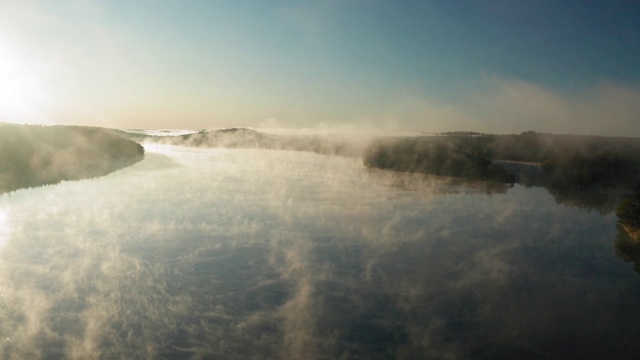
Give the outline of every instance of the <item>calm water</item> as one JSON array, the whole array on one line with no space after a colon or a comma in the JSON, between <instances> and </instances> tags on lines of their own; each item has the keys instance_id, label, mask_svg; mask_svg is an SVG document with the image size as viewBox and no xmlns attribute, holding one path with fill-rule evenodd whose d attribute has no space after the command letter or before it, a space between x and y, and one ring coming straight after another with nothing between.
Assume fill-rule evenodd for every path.
<instances>
[{"instance_id":1,"label":"calm water","mask_svg":"<svg viewBox=\"0 0 640 360\"><path fill-rule=\"evenodd\" d=\"M640 346L640 274L615 255L616 217L558 205L545 189L519 187L491 193L473 186L364 169L359 160L295 152L148 147L146 159L134 166L102 178L16 192L0 197L0 359L60 358L247 359L387 359L567 359L639 358Z\"/></svg>"}]
</instances>

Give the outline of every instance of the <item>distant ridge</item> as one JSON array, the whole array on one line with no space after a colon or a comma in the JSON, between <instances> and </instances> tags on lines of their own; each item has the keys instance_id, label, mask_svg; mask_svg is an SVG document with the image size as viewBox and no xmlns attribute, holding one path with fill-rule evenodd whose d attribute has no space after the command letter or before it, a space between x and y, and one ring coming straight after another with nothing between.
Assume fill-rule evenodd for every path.
<instances>
[{"instance_id":1,"label":"distant ridge","mask_svg":"<svg viewBox=\"0 0 640 360\"><path fill-rule=\"evenodd\" d=\"M172 136L156 136L139 133L126 133L126 137L136 141L147 141L156 143L180 146L230 148L247 148L281 150L308 151L326 155L354 156L360 156L364 147L361 142L354 141L350 137L338 135L296 135L270 134L247 128L226 128L214 130L203 130L187 134Z\"/></svg>"}]
</instances>

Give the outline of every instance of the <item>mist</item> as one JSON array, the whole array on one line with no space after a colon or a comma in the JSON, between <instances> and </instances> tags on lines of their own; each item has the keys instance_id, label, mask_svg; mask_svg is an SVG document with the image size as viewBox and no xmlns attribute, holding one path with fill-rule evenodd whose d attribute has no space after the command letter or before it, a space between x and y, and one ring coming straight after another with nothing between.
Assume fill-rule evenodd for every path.
<instances>
[{"instance_id":1,"label":"mist","mask_svg":"<svg viewBox=\"0 0 640 360\"><path fill-rule=\"evenodd\" d=\"M392 1L215 1L0 0L0 359L345 359L636 359L640 351L640 26L638 1L406 1L400 6Z\"/></svg>"},{"instance_id":2,"label":"mist","mask_svg":"<svg viewBox=\"0 0 640 360\"><path fill-rule=\"evenodd\" d=\"M2 309L0 353L7 359L59 357L70 358L128 357L135 358L379 358L516 357L520 354L558 358L575 355L587 358L630 352L632 344L614 339L638 336L636 324L640 317L634 300L638 275L612 251L616 236L615 217L574 207L558 206L546 189L491 185L485 182L365 168L359 157L323 155L307 151L190 147L147 143L145 160L103 177L39 188L18 190L0 197ZM571 342L569 349L557 345Z\"/></svg>"}]
</instances>

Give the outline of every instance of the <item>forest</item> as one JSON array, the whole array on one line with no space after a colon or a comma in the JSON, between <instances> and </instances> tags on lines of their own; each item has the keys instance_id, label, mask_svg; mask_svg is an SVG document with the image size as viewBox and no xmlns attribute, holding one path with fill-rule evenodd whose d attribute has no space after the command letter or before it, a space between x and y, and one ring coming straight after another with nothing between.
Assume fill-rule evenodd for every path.
<instances>
[{"instance_id":1,"label":"forest","mask_svg":"<svg viewBox=\"0 0 640 360\"><path fill-rule=\"evenodd\" d=\"M50 126L28 125L0 124L0 193L9 192L19 189L58 183L67 180L75 180L98 177L138 162L144 157L144 149L141 145L98 128L70 126Z\"/></svg>"},{"instance_id":2,"label":"forest","mask_svg":"<svg viewBox=\"0 0 640 360\"><path fill-rule=\"evenodd\" d=\"M621 224L630 228L629 235L636 240L640 240L640 186L634 194L623 198L618 204L616 212Z\"/></svg>"},{"instance_id":3,"label":"forest","mask_svg":"<svg viewBox=\"0 0 640 360\"><path fill-rule=\"evenodd\" d=\"M486 138L480 137L456 136L438 137L383 138L375 141L363 154L363 162L366 167L407 172L413 172L444 176L460 177L475 180L486 180L507 183L515 183L515 176L499 165L493 164L487 151Z\"/></svg>"},{"instance_id":4,"label":"forest","mask_svg":"<svg viewBox=\"0 0 640 360\"><path fill-rule=\"evenodd\" d=\"M365 165L385 169L464 177L474 179L482 178L493 181L518 182L526 186L601 188L635 187L640 181L640 139L632 138L617 138L593 136L543 134L528 131L517 135L496 135L472 133L449 133L432 136L385 138L378 140L368 147L363 155ZM532 176L532 165L542 167L539 176ZM507 166L514 177L505 176L504 172Z\"/></svg>"},{"instance_id":5,"label":"forest","mask_svg":"<svg viewBox=\"0 0 640 360\"><path fill-rule=\"evenodd\" d=\"M464 132L447 133L433 136L386 138L373 142L363 154L363 163L369 167L391 170L460 177L477 180L517 183L529 187L534 186L545 187L558 203L607 213L615 209L620 222L633 238L637 238L640 227L640 139L635 138L545 134L528 131L517 135L492 135Z\"/></svg>"}]
</instances>

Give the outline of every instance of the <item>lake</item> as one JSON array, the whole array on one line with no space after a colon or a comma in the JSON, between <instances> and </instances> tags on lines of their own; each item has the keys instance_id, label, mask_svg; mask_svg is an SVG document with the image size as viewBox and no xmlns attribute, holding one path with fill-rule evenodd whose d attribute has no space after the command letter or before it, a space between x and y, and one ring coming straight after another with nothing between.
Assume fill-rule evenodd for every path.
<instances>
[{"instance_id":1,"label":"lake","mask_svg":"<svg viewBox=\"0 0 640 360\"><path fill-rule=\"evenodd\" d=\"M618 232L615 215L559 205L544 188L494 187L436 178L366 169L359 159L282 151L148 146L145 160L102 178L18 191L0 196L0 357L8 359L113 359L391 359L637 359L640 349L640 275L617 255L614 246Z\"/></svg>"}]
</instances>

